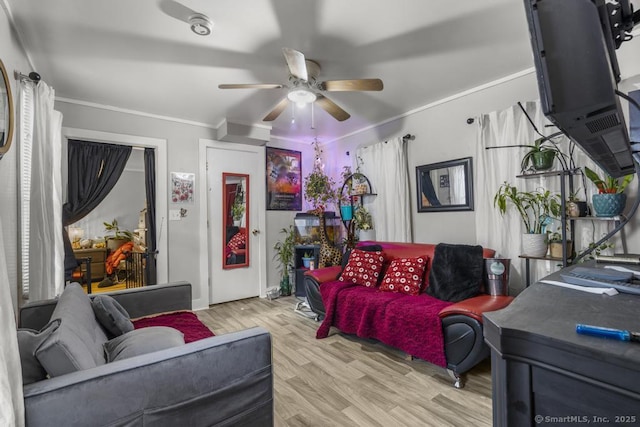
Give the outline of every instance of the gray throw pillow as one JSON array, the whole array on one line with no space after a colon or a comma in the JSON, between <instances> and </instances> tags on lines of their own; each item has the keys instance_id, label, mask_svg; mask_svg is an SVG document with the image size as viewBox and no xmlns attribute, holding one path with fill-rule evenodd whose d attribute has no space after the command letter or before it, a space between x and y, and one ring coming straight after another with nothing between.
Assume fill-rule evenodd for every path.
<instances>
[{"instance_id":1,"label":"gray throw pillow","mask_svg":"<svg viewBox=\"0 0 640 427\"><path fill-rule=\"evenodd\" d=\"M92 299L91 304L96 317L98 321L106 331L110 333L112 337L117 337L123 334L134 330L133 324L127 311L114 299L107 295L98 295Z\"/></svg>"},{"instance_id":2,"label":"gray throw pillow","mask_svg":"<svg viewBox=\"0 0 640 427\"><path fill-rule=\"evenodd\" d=\"M17 335L22 371L23 385L29 384L43 380L47 378L47 374L44 368L36 357L36 351L40 346L59 326L61 322L60 319L54 319L39 331L28 329L18 329Z\"/></svg>"},{"instance_id":3,"label":"gray throw pillow","mask_svg":"<svg viewBox=\"0 0 640 427\"><path fill-rule=\"evenodd\" d=\"M169 327L158 326L138 329L124 334L111 340L104 344L105 355L107 362L111 362L121 360L170 348L179 346L184 344L184 336L180 331Z\"/></svg>"}]
</instances>

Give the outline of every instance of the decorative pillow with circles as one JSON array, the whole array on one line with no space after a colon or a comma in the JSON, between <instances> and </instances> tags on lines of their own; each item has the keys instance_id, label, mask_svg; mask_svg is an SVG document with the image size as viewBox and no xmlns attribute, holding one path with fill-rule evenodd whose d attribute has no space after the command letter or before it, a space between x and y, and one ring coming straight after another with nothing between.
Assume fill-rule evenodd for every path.
<instances>
[{"instance_id":1,"label":"decorative pillow with circles","mask_svg":"<svg viewBox=\"0 0 640 427\"><path fill-rule=\"evenodd\" d=\"M383 266L384 258L381 251L370 252L366 252L358 249L354 249L349 256L349 260L338 280L340 281L353 283L367 287L376 287Z\"/></svg>"},{"instance_id":2,"label":"decorative pillow with circles","mask_svg":"<svg viewBox=\"0 0 640 427\"><path fill-rule=\"evenodd\" d=\"M424 278L424 274L427 263L429 259L427 256L412 258L404 258L394 259L388 268L382 281L380 287L380 291L397 292L412 295L418 295L421 290Z\"/></svg>"}]
</instances>

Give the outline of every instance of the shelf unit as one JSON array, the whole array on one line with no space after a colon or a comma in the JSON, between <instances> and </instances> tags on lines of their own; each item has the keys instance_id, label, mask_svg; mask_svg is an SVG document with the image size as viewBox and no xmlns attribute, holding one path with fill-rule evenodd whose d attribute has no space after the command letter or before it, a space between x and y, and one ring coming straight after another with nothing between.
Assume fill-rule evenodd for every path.
<instances>
[{"instance_id":1,"label":"shelf unit","mask_svg":"<svg viewBox=\"0 0 640 427\"><path fill-rule=\"evenodd\" d=\"M304 286L304 273L310 269L304 267L302 259L306 251L313 254L313 260L317 269L319 258L319 253L320 245L310 244L306 245L294 245L294 258L295 280L295 296L300 297L306 297L306 294Z\"/></svg>"},{"instance_id":2,"label":"shelf unit","mask_svg":"<svg viewBox=\"0 0 640 427\"><path fill-rule=\"evenodd\" d=\"M345 205L341 202L345 197L352 208L352 215L355 214L355 210L359 207L363 205L363 198L378 195L375 193L371 192L371 184L368 178L363 174L358 172L348 176L345 180L340 191L339 208L340 216L347 231L347 242L351 242L355 243L355 231L353 219L345 220L342 215L342 206ZM357 179L362 185L366 186L366 191L355 194L350 194L349 188L353 188L354 179Z\"/></svg>"},{"instance_id":3,"label":"shelf unit","mask_svg":"<svg viewBox=\"0 0 640 427\"><path fill-rule=\"evenodd\" d=\"M560 177L560 188L561 210L562 214L560 220L561 224L562 248L562 257L559 258L547 256L543 257L535 257L521 254L518 258L525 259L525 265L526 287L530 286L530 261L535 260L552 261L561 262L563 267L569 265L571 254L567 254L567 224L569 224L570 241L575 242L575 229L573 221L566 222L570 219L566 215L567 181L568 181L570 194L574 191L573 181L572 177L579 172L579 169L574 169L562 170L554 171L540 172L528 174L517 175L516 178L525 179L531 179L551 177Z\"/></svg>"},{"instance_id":4,"label":"shelf unit","mask_svg":"<svg viewBox=\"0 0 640 427\"><path fill-rule=\"evenodd\" d=\"M572 254L567 254L567 223L569 226L570 239L574 244L573 252L575 253L575 221L582 221L586 220L597 221L613 221L617 225L624 219L623 215L611 217L599 217L595 216L577 217L570 217L566 215L567 185L567 181L569 193L573 193L574 189L573 180L573 176L579 174L580 168L566 170L552 171L518 175L515 177L523 179L531 179L543 177L557 177L561 178L560 185L561 208L560 212L565 213L560 217L561 225L561 233L563 246L562 251L562 257L553 257L549 256L541 257L535 257L521 254L518 258L525 259L525 267L526 287L530 286L530 260L552 261L562 263L563 268L568 266L571 262L573 258ZM626 253L626 243L623 238L623 245Z\"/></svg>"}]
</instances>

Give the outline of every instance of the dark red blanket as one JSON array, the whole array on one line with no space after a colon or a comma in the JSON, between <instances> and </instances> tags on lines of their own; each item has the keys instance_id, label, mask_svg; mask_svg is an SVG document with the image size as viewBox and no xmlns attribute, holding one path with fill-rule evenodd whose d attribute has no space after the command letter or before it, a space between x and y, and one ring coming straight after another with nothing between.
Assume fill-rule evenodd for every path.
<instances>
[{"instance_id":1,"label":"dark red blanket","mask_svg":"<svg viewBox=\"0 0 640 427\"><path fill-rule=\"evenodd\" d=\"M214 333L200 321L195 313L188 311L180 311L176 312L168 313L158 315L140 318L132 321L135 329L154 326L162 326L171 327L178 330L184 334L185 343L191 342L214 336Z\"/></svg>"},{"instance_id":2,"label":"dark red blanket","mask_svg":"<svg viewBox=\"0 0 640 427\"><path fill-rule=\"evenodd\" d=\"M338 281L322 283L320 290L326 310L326 317L315 335L319 339L327 337L331 326L335 326L344 333L353 334L363 338L374 338L386 344L397 348L409 354L439 366L446 367L442 326L438 313L452 303L434 298L424 293L416 296L387 292Z\"/></svg>"}]
</instances>

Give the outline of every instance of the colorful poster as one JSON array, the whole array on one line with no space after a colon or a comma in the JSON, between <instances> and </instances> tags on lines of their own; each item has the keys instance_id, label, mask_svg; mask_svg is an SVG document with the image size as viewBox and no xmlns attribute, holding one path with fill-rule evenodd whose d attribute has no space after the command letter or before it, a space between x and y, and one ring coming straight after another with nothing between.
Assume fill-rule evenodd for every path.
<instances>
[{"instance_id":1,"label":"colorful poster","mask_svg":"<svg viewBox=\"0 0 640 427\"><path fill-rule=\"evenodd\" d=\"M276 148L266 147L266 175L267 197L267 210L279 210L300 211L302 208L302 182L301 159L301 152Z\"/></svg>"}]
</instances>

